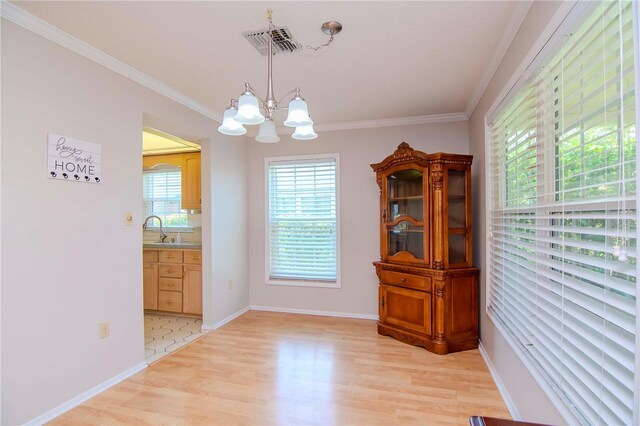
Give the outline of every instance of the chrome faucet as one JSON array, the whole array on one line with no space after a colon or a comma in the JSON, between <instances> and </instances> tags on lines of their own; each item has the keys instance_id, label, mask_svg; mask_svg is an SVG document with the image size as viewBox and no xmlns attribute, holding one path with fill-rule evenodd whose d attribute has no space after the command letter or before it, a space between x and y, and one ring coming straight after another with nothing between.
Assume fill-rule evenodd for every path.
<instances>
[{"instance_id":1,"label":"chrome faucet","mask_svg":"<svg viewBox=\"0 0 640 426\"><path fill-rule=\"evenodd\" d=\"M151 215L146 218L143 224L143 229L146 230L148 221L153 218L157 218L159 222L160 230L159 229L160 235L160 242L165 242L163 241L167 238L167 234L163 231L163 227L161 218L160 217L155 215Z\"/></svg>"}]
</instances>

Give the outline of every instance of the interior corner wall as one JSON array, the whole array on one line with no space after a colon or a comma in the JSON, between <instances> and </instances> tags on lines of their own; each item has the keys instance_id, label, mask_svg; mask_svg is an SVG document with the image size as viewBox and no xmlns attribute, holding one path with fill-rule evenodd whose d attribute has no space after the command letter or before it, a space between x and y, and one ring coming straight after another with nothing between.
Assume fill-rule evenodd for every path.
<instances>
[{"instance_id":1,"label":"interior corner wall","mask_svg":"<svg viewBox=\"0 0 640 426\"><path fill-rule=\"evenodd\" d=\"M473 209L474 215L474 264L480 267L480 298L480 339L485 350L519 416L524 420L549 424L564 424L565 421L514 351L486 313L486 252L485 248L486 234L485 145L485 132L484 121L489 109L494 103L560 6L562 2L542 2L534 1L527 15L470 119L469 126L470 152L474 157L472 180L474 199Z\"/></svg>"},{"instance_id":2,"label":"interior corner wall","mask_svg":"<svg viewBox=\"0 0 640 426\"><path fill-rule=\"evenodd\" d=\"M212 283L209 296L211 298L210 311L203 312L203 325L214 328L249 307L248 253L249 247L247 213L248 208L247 195L247 152L248 142L246 137L234 137L217 134L208 154L210 158L209 182L211 197L207 210L203 210L203 217L211 217L211 235L207 235L207 243L203 237L203 248L210 244L212 258L210 274Z\"/></svg>"},{"instance_id":3,"label":"interior corner wall","mask_svg":"<svg viewBox=\"0 0 640 426\"><path fill-rule=\"evenodd\" d=\"M249 152L249 257L250 302L252 306L302 311L326 312L347 315L377 316L378 281L372 262L380 259L379 244L379 188L370 164L379 162L395 151L400 143L405 141L415 149L430 153L442 151L463 154L468 154L468 122L455 122L357 130L320 132L317 139L310 141L298 141L291 139L289 135L281 135L281 141L276 144L263 144L250 140ZM287 156L326 153L338 153L340 157L339 176L339 190L341 288L324 288L265 285L265 158Z\"/></svg>"},{"instance_id":4,"label":"interior corner wall","mask_svg":"<svg viewBox=\"0 0 640 426\"><path fill-rule=\"evenodd\" d=\"M249 305L247 272L239 272L234 290L226 290L226 280L215 269L247 271L246 206L247 160L245 139L232 142L218 135L215 122L163 96L4 19L1 24L1 168L1 316L2 424L22 424L43 415L98 385L144 363L142 281L142 125L148 119L160 123L162 129L183 137L194 137L203 142L209 163L203 165L210 180L210 191L202 196L211 226L208 245L203 246L204 265L211 262L208 275L202 275L209 299L204 304L215 305L208 315L212 323L228 315L221 307L238 310ZM102 145L102 182L96 185L47 179L47 134L51 132ZM110 320L111 337L99 339L98 323ZM125 226L125 212L133 212L134 226Z\"/></svg>"}]
</instances>

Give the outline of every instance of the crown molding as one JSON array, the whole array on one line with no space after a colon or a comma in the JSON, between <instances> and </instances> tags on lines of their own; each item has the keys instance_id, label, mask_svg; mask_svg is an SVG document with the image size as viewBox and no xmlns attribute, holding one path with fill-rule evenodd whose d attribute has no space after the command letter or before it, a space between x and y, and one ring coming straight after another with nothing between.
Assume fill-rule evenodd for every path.
<instances>
[{"instance_id":1,"label":"crown molding","mask_svg":"<svg viewBox=\"0 0 640 426\"><path fill-rule=\"evenodd\" d=\"M314 124L314 131L319 132L339 131L389 127L415 125L467 121L468 119L467 115L462 112L455 113L435 114L429 115L382 119L344 122ZM283 134L291 132L291 128L285 127L280 127L276 130L278 134Z\"/></svg>"},{"instance_id":2,"label":"crown molding","mask_svg":"<svg viewBox=\"0 0 640 426\"><path fill-rule=\"evenodd\" d=\"M466 116L470 118L502 60L524 20L532 5L533 0L516 2L515 3L514 9L494 50L478 82L473 91L465 111Z\"/></svg>"},{"instance_id":3,"label":"crown molding","mask_svg":"<svg viewBox=\"0 0 640 426\"><path fill-rule=\"evenodd\" d=\"M125 63L100 50L45 21L29 13L23 9L7 1L0 1L0 16L55 43L76 53L109 69L162 95L196 112L219 123L223 120L221 114L186 96L167 85L153 78Z\"/></svg>"}]
</instances>

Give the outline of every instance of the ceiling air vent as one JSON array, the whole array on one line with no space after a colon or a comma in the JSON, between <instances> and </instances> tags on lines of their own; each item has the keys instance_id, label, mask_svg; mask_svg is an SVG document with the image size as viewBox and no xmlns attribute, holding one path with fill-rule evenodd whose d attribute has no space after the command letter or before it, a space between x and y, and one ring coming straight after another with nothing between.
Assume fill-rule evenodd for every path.
<instances>
[{"instance_id":1,"label":"ceiling air vent","mask_svg":"<svg viewBox=\"0 0 640 426\"><path fill-rule=\"evenodd\" d=\"M276 54L286 52L291 52L302 49L302 45L296 41L290 31L285 27L276 27L270 31L274 42L273 53ZM261 30L244 32L243 35L258 51L262 56L267 56L269 37L268 33L269 29L263 29Z\"/></svg>"}]
</instances>

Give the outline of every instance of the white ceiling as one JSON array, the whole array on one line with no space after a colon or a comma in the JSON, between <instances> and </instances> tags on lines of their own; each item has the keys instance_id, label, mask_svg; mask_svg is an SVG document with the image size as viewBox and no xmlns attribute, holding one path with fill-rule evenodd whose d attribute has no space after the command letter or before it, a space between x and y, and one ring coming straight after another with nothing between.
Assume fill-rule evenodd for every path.
<instances>
[{"instance_id":1,"label":"white ceiling","mask_svg":"<svg viewBox=\"0 0 640 426\"><path fill-rule=\"evenodd\" d=\"M317 125L359 121L471 112L519 25L530 2L489 1L359 2L352 1L330 2L303 1L291 2L251 2L231 1L209 2L72 2L38 1L12 3L174 89L197 102L221 114L231 99L241 95L244 82L249 82L265 97L267 58L260 55L241 34L245 31L266 28L266 9L272 8L274 24L288 27L301 44L319 45L328 39L319 29L323 21L338 20L345 27L329 48L317 52L309 51L274 56L274 86L277 99L298 85L309 105L310 113ZM276 121L281 122L286 114L282 111Z\"/></svg>"}]
</instances>

